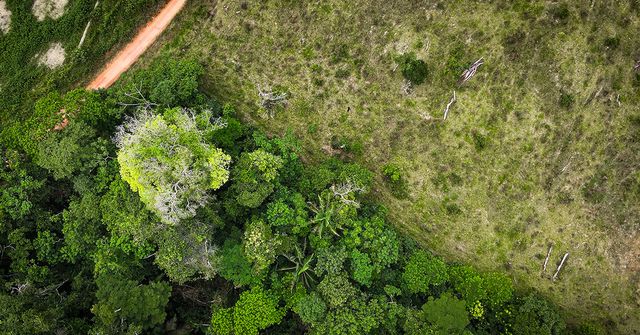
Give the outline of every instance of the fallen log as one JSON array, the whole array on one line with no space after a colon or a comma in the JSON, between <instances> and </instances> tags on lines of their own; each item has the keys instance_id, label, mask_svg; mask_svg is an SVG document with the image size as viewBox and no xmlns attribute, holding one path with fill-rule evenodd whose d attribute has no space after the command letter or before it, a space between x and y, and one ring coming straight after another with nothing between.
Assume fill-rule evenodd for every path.
<instances>
[{"instance_id":1,"label":"fallen log","mask_svg":"<svg viewBox=\"0 0 640 335\"><path fill-rule=\"evenodd\" d=\"M563 257L560 264L559 265L552 279L554 281L556 280L558 275L566 260L569 254L567 251Z\"/></svg>"},{"instance_id":2,"label":"fallen log","mask_svg":"<svg viewBox=\"0 0 640 335\"><path fill-rule=\"evenodd\" d=\"M447 105L444 112L443 121L446 120L450 109L451 105L456 102L456 94L454 89L453 94L453 96Z\"/></svg>"},{"instance_id":3,"label":"fallen log","mask_svg":"<svg viewBox=\"0 0 640 335\"><path fill-rule=\"evenodd\" d=\"M484 64L483 57L482 57L476 61L467 69L463 72L458 81L458 85L462 85L474 76L480 66Z\"/></svg>"},{"instance_id":4,"label":"fallen log","mask_svg":"<svg viewBox=\"0 0 640 335\"><path fill-rule=\"evenodd\" d=\"M550 257L551 251L552 253L553 246L550 246L546 257L543 266L543 273L545 272L547 267L548 261Z\"/></svg>"}]
</instances>

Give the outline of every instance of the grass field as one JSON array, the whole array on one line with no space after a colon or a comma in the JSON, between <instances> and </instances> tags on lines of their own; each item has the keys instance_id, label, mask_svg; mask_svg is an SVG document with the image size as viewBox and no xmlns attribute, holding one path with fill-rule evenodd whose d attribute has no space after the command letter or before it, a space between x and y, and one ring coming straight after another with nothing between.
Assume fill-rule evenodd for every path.
<instances>
[{"instance_id":1,"label":"grass field","mask_svg":"<svg viewBox=\"0 0 640 335\"><path fill-rule=\"evenodd\" d=\"M82 0L70 0L64 7L58 8L50 1L36 1L40 4L45 4L43 8L57 8L57 13L46 15L41 22L35 14L42 15L33 7L34 1L12 0L2 0L3 6L0 10L10 12L10 23L5 30L0 31L0 122L5 130L12 122L23 120L30 115L35 100L52 90L65 90L87 80L87 76L93 75L111 54L113 50L136 32L138 26L146 21L150 15L155 14L159 0L112 0L108 1ZM52 45L63 48L64 62L53 70L39 63L40 59ZM80 42L89 21L91 22L81 47ZM66 1L54 1L62 5Z\"/></svg>"},{"instance_id":2,"label":"grass field","mask_svg":"<svg viewBox=\"0 0 640 335\"><path fill-rule=\"evenodd\" d=\"M328 153L357 161L378 172L377 196L384 201L396 226L448 260L466 262L484 269L502 269L512 275L522 289L535 288L561 306L573 320L612 320L612 332L633 333L640 329L640 133L640 75L632 69L640 53L638 2L566 2L378 1L271 1L264 3L221 1L191 4L165 39L140 66L154 57L197 57L209 68L203 85L214 97L237 104L245 119L273 133L293 132L304 144L307 160L317 160ZM411 51L428 64L429 72L427 82L403 93L403 80L394 58ZM395 197L381 173L381 167L390 162L400 167L407 183L406 196ZM289 92L288 104L269 113L258 106L258 87ZM463 69L482 56L486 62L469 82L459 87L455 82ZM563 254L571 253L557 281L550 280ZM457 98L446 121L442 121L443 111L455 89ZM554 246L546 273L541 270L549 246Z\"/></svg>"}]
</instances>

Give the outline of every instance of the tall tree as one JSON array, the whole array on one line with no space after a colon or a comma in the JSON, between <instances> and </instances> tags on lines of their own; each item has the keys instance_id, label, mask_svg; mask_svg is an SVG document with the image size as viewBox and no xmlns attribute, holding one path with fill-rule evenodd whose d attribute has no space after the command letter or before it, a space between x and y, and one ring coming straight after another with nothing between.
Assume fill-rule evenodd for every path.
<instances>
[{"instance_id":1,"label":"tall tree","mask_svg":"<svg viewBox=\"0 0 640 335\"><path fill-rule=\"evenodd\" d=\"M195 216L197 209L205 205L210 197L207 191L218 189L228 180L230 157L221 150L210 145L204 141L203 134L207 127L214 127L211 124L198 125L195 115L190 111L175 108L167 110L161 116L143 112L138 117L129 119L125 125L120 127L116 140L119 149L118 158L122 177L134 191L138 192L143 202L167 224L176 224L181 220Z\"/></svg>"}]
</instances>

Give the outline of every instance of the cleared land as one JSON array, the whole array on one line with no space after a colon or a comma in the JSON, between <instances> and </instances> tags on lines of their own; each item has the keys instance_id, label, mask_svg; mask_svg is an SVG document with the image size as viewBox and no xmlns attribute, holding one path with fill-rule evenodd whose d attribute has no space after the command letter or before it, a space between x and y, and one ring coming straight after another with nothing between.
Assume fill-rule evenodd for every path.
<instances>
[{"instance_id":1,"label":"cleared land","mask_svg":"<svg viewBox=\"0 0 640 335\"><path fill-rule=\"evenodd\" d=\"M123 73L133 65L137 60L156 40L186 3L186 0L170 0L164 7L136 36L133 40L122 49L105 67L87 87L87 89L93 89L106 88L112 85L120 76Z\"/></svg>"}]
</instances>

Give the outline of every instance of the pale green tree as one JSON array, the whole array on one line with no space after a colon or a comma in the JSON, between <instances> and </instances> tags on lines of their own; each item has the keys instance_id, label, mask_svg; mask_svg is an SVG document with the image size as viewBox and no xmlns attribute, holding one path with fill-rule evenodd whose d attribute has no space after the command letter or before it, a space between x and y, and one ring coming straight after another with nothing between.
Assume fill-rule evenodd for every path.
<instances>
[{"instance_id":1,"label":"pale green tree","mask_svg":"<svg viewBox=\"0 0 640 335\"><path fill-rule=\"evenodd\" d=\"M161 116L146 112L134 118L130 118L124 125L120 127L115 139L119 148L118 157L122 178L130 185L131 189L139 193L141 200L167 224L176 224L181 220L195 216L197 209L205 205L210 198L209 191L218 189L229 179L230 157L221 150L206 143L203 135L213 124L202 125L193 111L176 108L165 111Z\"/></svg>"}]
</instances>

